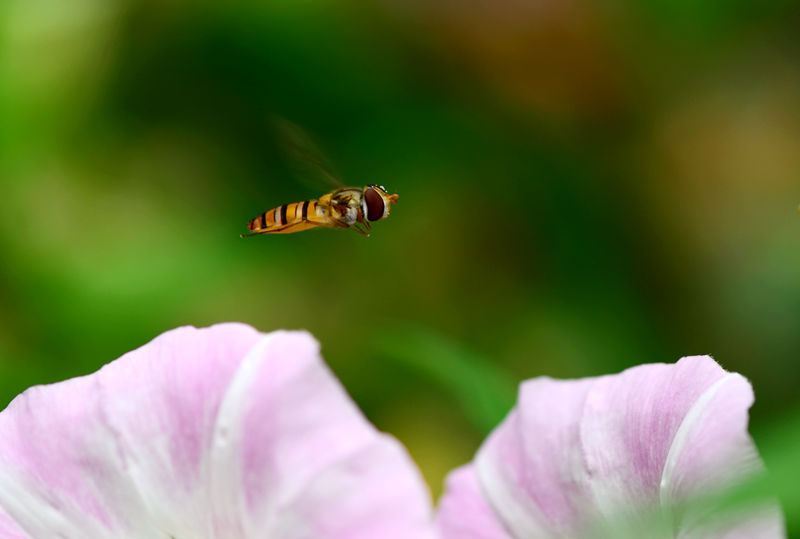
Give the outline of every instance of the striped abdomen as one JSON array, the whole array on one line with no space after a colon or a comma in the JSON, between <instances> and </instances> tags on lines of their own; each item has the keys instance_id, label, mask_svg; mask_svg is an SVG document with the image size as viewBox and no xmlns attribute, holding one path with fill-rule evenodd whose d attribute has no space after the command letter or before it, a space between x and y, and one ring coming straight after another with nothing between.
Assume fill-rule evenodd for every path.
<instances>
[{"instance_id":1,"label":"striped abdomen","mask_svg":"<svg viewBox=\"0 0 800 539\"><path fill-rule=\"evenodd\" d=\"M320 224L312 222L310 219L318 220L317 201L312 200L287 204L267 211L249 221L248 229L254 233L288 233L304 230Z\"/></svg>"}]
</instances>

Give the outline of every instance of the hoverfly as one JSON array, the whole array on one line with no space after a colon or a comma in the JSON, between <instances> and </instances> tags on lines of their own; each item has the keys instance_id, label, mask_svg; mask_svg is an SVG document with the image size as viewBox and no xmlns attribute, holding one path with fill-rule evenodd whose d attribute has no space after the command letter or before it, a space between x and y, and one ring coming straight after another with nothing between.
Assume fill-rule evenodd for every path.
<instances>
[{"instance_id":1,"label":"hoverfly","mask_svg":"<svg viewBox=\"0 0 800 539\"><path fill-rule=\"evenodd\" d=\"M363 188L343 187L337 177L330 172L320 153L307 136L299 127L284 120L278 124L287 152L295 164L324 176L329 184L337 184L338 188L316 199L286 204L264 212L249 221L248 228L252 233L241 235L244 237L265 234L298 232L318 227L343 228L351 228L368 237L372 222L384 219L389 216L391 204L397 202L398 194L391 194L382 186L371 184ZM308 175L300 172L300 177Z\"/></svg>"},{"instance_id":2,"label":"hoverfly","mask_svg":"<svg viewBox=\"0 0 800 539\"><path fill-rule=\"evenodd\" d=\"M398 194L390 195L385 188L375 185L368 185L362 189L345 187L324 195L318 199L286 204L267 211L249 221L248 228L252 232L241 237L264 234L297 232L317 227L351 228L365 236L369 236L370 223L388 217L391 203L397 203Z\"/></svg>"}]
</instances>

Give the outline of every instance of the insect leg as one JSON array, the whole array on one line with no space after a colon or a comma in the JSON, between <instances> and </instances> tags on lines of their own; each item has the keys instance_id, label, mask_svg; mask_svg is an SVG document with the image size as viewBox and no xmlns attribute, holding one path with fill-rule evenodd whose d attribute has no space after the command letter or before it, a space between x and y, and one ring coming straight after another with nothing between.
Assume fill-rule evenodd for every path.
<instances>
[{"instance_id":1,"label":"insect leg","mask_svg":"<svg viewBox=\"0 0 800 539\"><path fill-rule=\"evenodd\" d=\"M370 234L368 232L356 224L355 224L350 227L358 232L362 235L369 238Z\"/></svg>"}]
</instances>

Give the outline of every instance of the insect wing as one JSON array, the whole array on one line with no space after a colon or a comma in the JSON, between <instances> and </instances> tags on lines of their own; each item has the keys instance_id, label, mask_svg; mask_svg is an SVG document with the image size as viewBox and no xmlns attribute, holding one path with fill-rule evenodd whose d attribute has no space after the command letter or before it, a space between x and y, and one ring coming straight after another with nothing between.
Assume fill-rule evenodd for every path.
<instances>
[{"instance_id":1,"label":"insect wing","mask_svg":"<svg viewBox=\"0 0 800 539\"><path fill-rule=\"evenodd\" d=\"M309 134L298 125L283 118L278 118L273 121L279 143L287 160L289 169L296 178L315 191L330 191L343 187L343 183L339 179L338 175L333 172L333 168L322 152Z\"/></svg>"}]
</instances>

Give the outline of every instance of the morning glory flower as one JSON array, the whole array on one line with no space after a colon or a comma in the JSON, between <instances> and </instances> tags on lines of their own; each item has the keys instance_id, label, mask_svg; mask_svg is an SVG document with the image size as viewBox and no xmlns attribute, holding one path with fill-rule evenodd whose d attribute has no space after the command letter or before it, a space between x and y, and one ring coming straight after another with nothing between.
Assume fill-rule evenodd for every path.
<instances>
[{"instance_id":1,"label":"morning glory flower","mask_svg":"<svg viewBox=\"0 0 800 539\"><path fill-rule=\"evenodd\" d=\"M267 335L241 324L223 324L206 329L184 328L170 331L90 375L27 390L0 413L0 538L135 538L410 539L431 537L431 505L423 479L402 446L394 438L378 432L363 416L321 360L317 342L305 332L275 332Z\"/></svg>"},{"instance_id":2,"label":"morning glory flower","mask_svg":"<svg viewBox=\"0 0 800 539\"><path fill-rule=\"evenodd\" d=\"M437 525L444 539L641 538L768 539L786 537L780 511L772 504L734 514L719 512L707 505L688 502L761 471L763 466L747 430L748 410L754 399L751 385L741 375L724 371L710 356L687 357L672 365L656 364L633 367L618 375L576 380L532 379L521 384L516 406L483 444L473 462L451 473L438 510Z\"/></svg>"}]
</instances>

